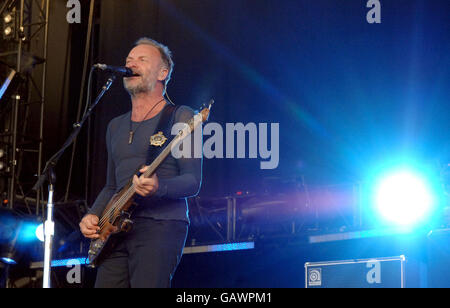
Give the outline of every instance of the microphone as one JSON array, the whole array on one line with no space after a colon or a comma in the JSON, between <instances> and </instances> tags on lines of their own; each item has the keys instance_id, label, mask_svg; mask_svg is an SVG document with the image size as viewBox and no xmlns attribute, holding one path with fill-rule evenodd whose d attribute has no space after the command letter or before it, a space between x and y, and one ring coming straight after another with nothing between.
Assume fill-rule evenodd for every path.
<instances>
[{"instance_id":1,"label":"microphone","mask_svg":"<svg viewBox=\"0 0 450 308\"><path fill-rule=\"evenodd\" d=\"M139 76L136 74L134 74L132 70L126 67L111 66L109 65L97 63L97 64L92 65L96 68L101 69L99 70L109 71L115 73L124 77L126 77Z\"/></svg>"}]
</instances>

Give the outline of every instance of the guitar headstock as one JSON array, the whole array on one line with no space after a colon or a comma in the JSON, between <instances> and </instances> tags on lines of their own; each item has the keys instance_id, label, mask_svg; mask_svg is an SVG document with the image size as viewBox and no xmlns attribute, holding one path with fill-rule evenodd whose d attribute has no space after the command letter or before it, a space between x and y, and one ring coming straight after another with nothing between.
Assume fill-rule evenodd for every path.
<instances>
[{"instance_id":1,"label":"guitar headstock","mask_svg":"<svg viewBox=\"0 0 450 308\"><path fill-rule=\"evenodd\" d=\"M194 131L194 130L196 126L206 122L208 120L213 103L214 105L214 101L215 100L211 99L208 104L203 104L200 111L198 111L194 117L190 119L188 123L187 123L190 129L190 132ZM200 123L198 116L199 114L202 118Z\"/></svg>"},{"instance_id":2,"label":"guitar headstock","mask_svg":"<svg viewBox=\"0 0 450 308\"><path fill-rule=\"evenodd\" d=\"M202 116L202 122L207 122L209 118L210 113L212 106L214 103L214 99L211 99L208 104L203 104L200 111L199 112Z\"/></svg>"}]
</instances>

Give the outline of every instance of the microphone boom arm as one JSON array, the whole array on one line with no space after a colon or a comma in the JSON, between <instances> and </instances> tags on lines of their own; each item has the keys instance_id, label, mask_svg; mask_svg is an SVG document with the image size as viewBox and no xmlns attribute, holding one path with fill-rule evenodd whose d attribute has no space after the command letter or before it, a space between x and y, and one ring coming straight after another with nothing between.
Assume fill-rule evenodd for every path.
<instances>
[{"instance_id":1,"label":"microphone boom arm","mask_svg":"<svg viewBox=\"0 0 450 308\"><path fill-rule=\"evenodd\" d=\"M72 133L59 151L49 159L46 164L43 172L33 188L37 192L47 179L49 183L49 192L47 204L47 219L44 224L44 265L43 288L50 288L51 281L50 276L53 240L54 233L53 210L54 205L53 202L54 184L56 180L54 169L59 159L67 148L73 143L80 131L84 123L105 93L107 92L117 76L113 75L107 80L106 83L92 105L88 109L80 122L74 124L74 128Z\"/></svg>"},{"instance_id":2,"label":"microphone boom arm","mask_svg":"<svg viewBox=\"0 0 450 308\"><path fill-rule=\"evenodd\" d=\"M107 81L105 85L102 88L102 90L94 102L89 108L86 113L83 117L80 122L73 124L74 129L69 137L66 141L61 149L48 160L44 169L41 176L33 188L36 192L43 184L47 178L50 182L51 178L47 177L49 170L55 167L59 159L67 148L70 146L78 135L84 123L91 114L93 110L99 102L103 96L109 89L117 76L112 75Z\"/></svg>"}]
</instances>

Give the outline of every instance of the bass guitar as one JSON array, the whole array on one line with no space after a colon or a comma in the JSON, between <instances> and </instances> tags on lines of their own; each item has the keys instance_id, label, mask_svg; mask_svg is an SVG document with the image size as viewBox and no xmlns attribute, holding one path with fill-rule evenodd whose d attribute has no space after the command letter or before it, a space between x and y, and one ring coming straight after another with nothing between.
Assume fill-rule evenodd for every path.
<instances>
[{"instance_id":1,"label":"bass guitar","mask_svg":"<svg viewBox=\"0 0 450 308\"><path fill-rule=\"evenodd\" d=\"M98 232L99 238L91 240L90 246L88 251L89 267L97 267L103 258L110 239L111 235L121 232L128 232L131 228L132 222L130 218L134 202L134 198L136 193L135 188L131 180L128 184L124 187L111 198L99 219L99 226L100 228ZM188 121L184 128L177 133L172 140L161 152L148 167L146 172L141 175L147 178L152 176L163 161L171 152L172 148L176 147L182 140L188 136L200 125L208 120L213 100L211 100L208 106L203 106L201 110ZM157 139L166 137L157 134L153 136ZM164 143L159 140L155 140L156 145Z\"/></svg>"}]
</instances>

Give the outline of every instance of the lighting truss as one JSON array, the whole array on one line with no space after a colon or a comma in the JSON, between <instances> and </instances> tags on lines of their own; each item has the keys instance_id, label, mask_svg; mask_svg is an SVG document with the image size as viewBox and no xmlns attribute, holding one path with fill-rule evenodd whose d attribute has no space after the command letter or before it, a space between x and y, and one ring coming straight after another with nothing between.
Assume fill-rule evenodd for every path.
<instances>
[{"instance_id":1,"label":"lighting truss","mask_svg":"<svg viewBox=\"0 0 450 308\"><path fill-rule=\"evenodd\" d=\"M2 111L0 115L0 145L5 144L9 148L7 166L10 171L7 176L7 189L3 192L3 199L11 209L17 206L17 201L25 205L27 211L38 215L40 210L40 190L36 194L36 198L29 198L32 185L36 175L40 176L43 144L43 117L45 98L46 65L48 34L49 0L0 0L0 13L1 21L0 25L2 33L0 37L0 71L6 68L9 72L14 71L15 77L20 76L20 83L13 93L6 92L4 96L0 98L0 107ZM33 123L39 123L39 128L31 127ZM39 70L33 70L39 64Z\"/></svg>"}]
</instances>

